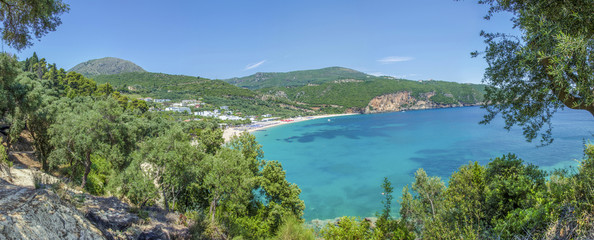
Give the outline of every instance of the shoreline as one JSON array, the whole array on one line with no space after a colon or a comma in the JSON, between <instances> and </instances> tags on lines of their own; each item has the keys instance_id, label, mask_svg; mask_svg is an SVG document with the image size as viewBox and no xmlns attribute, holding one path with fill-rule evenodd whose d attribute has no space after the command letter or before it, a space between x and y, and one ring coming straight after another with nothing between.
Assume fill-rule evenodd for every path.
<instances>
[{"instance_id":1,"label":"shoreline","mask_svg":"<svg viewBox=\"0 0 594 240\"><path fill-rule=\"evenodd\" d=\"M338 117L354 115L360 115L360 113L345 113L343 114L330 114L309 116L283 119L284 120L292 120L290 121L284 121L278 120L263 122L254 122L247 126L233 127L226 128L223 133L223 137L226 144L234 136L238 135L246 131L250 133L261 130L267 129L273 127L294 123L317 119L334 117Z\"/></svg>"},{"instance_id":2,"label":"shoreline","mask_svg":"<svg viewBox=\"0 0 594 240\"><path fill-rule=\"evenodd\" d=\"M379 114L396 112L409 111L433 110L438 109L456 108L473 107L481 106L481 104L473 104L471 105L463 106L441 107L434 108L412 109L404 109L397 111L374 112L368 113L354 113L332 114L317 115L301 117L283 119L286 120L294 120L287 122L277 120L265 122L254 122L247 126L234 127L226 128L223 133L224 142L227 143L232 137L240 134L245 131L251 133L257 131L262 130L273 127L298 122L316 119L334 117L348 116L352 115L375 114Z\"/></svg>"}]
</instances>

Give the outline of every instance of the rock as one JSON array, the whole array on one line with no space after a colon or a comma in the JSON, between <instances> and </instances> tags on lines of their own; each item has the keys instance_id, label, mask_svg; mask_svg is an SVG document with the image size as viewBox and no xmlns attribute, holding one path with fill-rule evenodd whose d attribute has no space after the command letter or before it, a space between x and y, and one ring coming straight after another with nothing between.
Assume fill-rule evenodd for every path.
<instances>
[{"instance_id":1,"label":"rock","mask_svg":"<svg viewBox=\"0 0 594 240\"><path fill-rule=\"evenodd\" d=\"M433 92L419 94L418 98L413 97L409 91L404 91L378 96L372 99L364 109L350 109L347 111L354 112L372 113L389 112L408 110L415 110L426 109L443 108L458 107L467 106L461 103L455 104L439 104L429 100L436 94Z\"/></svg>"},{"instance_id":2,"label":"rock","mask_svg":"<svg viewBox=\"0 0 594 240\"><path fill-rule=\"evenodd\" d=\"M171 239L168 232L167 231L163 229L161 225L157 225L159 226L156 226L151 229L144 231L139 235L137 239L140 240L159 240L164 239L168 240Z\"/></svg>"},{"instance_id":3,"label":"rock","mask_svg":"<svg viewBox=\"0 0 594 240\"><path fill-rule=\"evenodd\" d=\"M115 197L111 197L107 198L103 197L95 197L88 195L85 201L86 214L85 215L90 221L104 230L109 229L116 231L124 231L133 224L139 221L139 217L135 214L129 213L129 206L126 204L121 202Z\"/></svg>"},{"instance_id":4,"label":"rock","mask_svg":"<svg viewBox=\"0 0 594 240\"><path fill-rule=\"evenodd\" d=\"M104 239L102 232L90 222L77 210L68 204L63 202L55 193L44 189L35 189L16 186L0 179L0 221L0 240L9 239Z\"/></svg>"}]
</instances>

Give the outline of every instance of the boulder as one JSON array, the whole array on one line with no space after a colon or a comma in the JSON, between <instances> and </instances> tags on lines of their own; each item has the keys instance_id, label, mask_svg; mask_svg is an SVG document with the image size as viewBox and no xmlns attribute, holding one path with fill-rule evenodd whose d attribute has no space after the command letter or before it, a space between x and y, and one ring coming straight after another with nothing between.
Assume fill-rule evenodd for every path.
<instances>
[{"instance_id":1,"label":"boulder","mask_svg":"<svg viewBox=\"0 0 594 240\"><path fill-rule=\"evenodd\" d=\"M16 186L0 179L0 240L9 239L104 239L101 231L85 218L83 214L70 205L64 202L53 192L43 189L38 189Z\"/></svg>"}]
</instances>

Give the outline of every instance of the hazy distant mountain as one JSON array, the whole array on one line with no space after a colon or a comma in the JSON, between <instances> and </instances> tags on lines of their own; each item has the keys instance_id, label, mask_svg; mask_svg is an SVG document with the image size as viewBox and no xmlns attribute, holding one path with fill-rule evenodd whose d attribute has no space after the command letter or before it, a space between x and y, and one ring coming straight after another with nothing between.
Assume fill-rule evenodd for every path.
<instances>
[{"instance_id":1,"label":"hazy distant mountain","mask_svg":"<svg viewBox=\"0 0 594 240\"><path fill-rule=\"evenodd\" d=\"M74 71L82 74L88 77L90 76L115 74L131 72L146 72L144 69L130 61L112 57L105 57L105 58L90 60L79 64L70 69L69 71Z\"/></svg>"},{"instance_id":2,"label":"hazy distant mountain","mask_svg":"<svg viewBox=\"0 0 594 240\"><path fill-rule=\"evenodd\" d=\"M264 73L260 72L246 77L226 79L225 81L240 87L245 87L251 89L256 89L272 87L301 86L305 86L309 84L320 84L340 80L364 80L375 77L352 69L340 67L330 67L328 68L311 70L295 71L282 73L280 72L270 72Z\"/></svg>"}]
</instances>

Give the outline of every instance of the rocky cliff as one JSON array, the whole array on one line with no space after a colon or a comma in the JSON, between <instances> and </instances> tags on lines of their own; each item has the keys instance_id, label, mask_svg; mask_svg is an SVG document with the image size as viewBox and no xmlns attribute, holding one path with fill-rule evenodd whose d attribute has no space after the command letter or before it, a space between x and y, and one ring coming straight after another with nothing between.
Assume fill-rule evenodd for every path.
<instances>
[{"instance_id":1,"label":"rocky cliff","mask_svg":"<svg viewBox=\"0 0 594 240\"><path fill-rule=\"evenodd\" d=\"M410 92L406 91L405 91L378 96L372 99L365 108L361 109L353 108L347 110L347 113L371 113L392 112L406 110L435 109L433 108L448 108L453 107L472 106L470 105L461 103L451 104L441 104L433 102L431 99L435 94L434 92L430 92L421 94L417 97L412 96Z\"/></svg>"},{"instance_id":2,"label":"rocky cliff","mask_svg":"<svg viewBox=\"0 0 594 240\"><path fill-rule=\"evenodd\" d=\"M73 207L68 204L63 203L62 199L52 192L44 189L38 189L16 186L0 178L0 222L0 239L104 239L103 235L100 230L96 227L81 213Z\"/></svg>"},{"instance_id":3,"label":"rocky cliff","mask_svg":"<svg viewBox=\"0 0 594 240\"><path fill-rule=\"evenodd\" d=\"M10 176L0 174L0 240L25 239L187 239L191 238L186 221L181 222L183 215L168 212L156 207L148 209L137 209L136 211L143 214L143 218L132 212L131 207L114 197L103 197L93 196L73 189L61 183L59 179L35 170L27 169L19 164L10 171Z\"/></svg>"}]
</instances>

